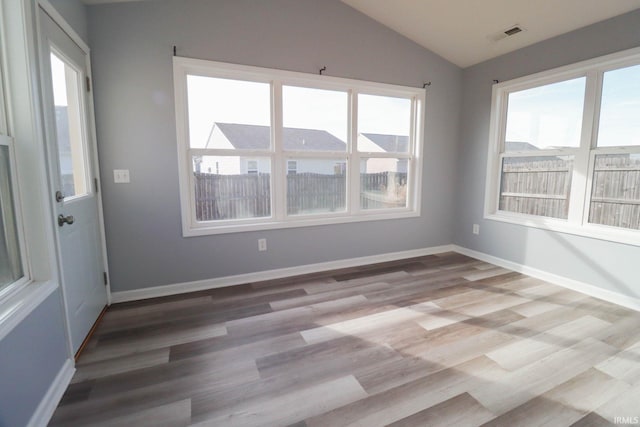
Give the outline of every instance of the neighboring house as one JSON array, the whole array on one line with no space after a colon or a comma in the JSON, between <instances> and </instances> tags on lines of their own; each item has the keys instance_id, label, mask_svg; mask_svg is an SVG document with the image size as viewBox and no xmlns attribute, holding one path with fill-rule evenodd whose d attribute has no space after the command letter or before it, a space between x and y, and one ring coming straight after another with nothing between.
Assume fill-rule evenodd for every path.
<instances>
[{"instance_id":1,"label":"neighboring house","mask_svg":"<svg viewBox=\"0 0 640 427\"><path fill-rule=\"evenodd\" d=\"M266 126L225 123L214 123L205 148L251 150L268 150L270 145L270 127ZM346 152L346 143L325 130L293 128L283 128L284 149L294 152ZM254 156L250 157L214 156L206 156L195 159L195 172L232 175L236 174L269 173L269 161L267 157ZM408 152L408 137L404 136L366 133L358 135L358 147L361 152ZM287 164L287 173L299 173L340 174L345 172L346 164L334 159L298 159L290 159ZM407 173L407 159L370 158L362 160L360 173L374 173L391 171Z\"/></svg>"},{"instance_id":2,"label":"neighboring house","mask_svg":"<svg viewBox=\"0 0 640 427\"><path fill-rule=\"evenodd\" d=\"M562 157L552 156L537 156L519 157L504 157L504 163L513 164L529 164L532 162L541 162L553 160L562 160ZM541 149L531 143L523 141L505 141L505 152L509 153L533 151L541 151Z\"/></svg>"},{"instance_id":3,"label":"neighboring house","mask_svg":"<svg viewBox=\"0 0 640 427\"><path fill-rule=\"evenodd\" d=\"M214 123L205 148L253 150L268 150L270 145L270 127L266 126L224 123ZM293 128L283 128L284 149L294 152L346 152L346 143L328 132L321 130ZM248 157L216 156L205 156L196 160L195 170L205 173L226 174L269 173L270 169L269 158L257 156ZM287 173L317 173L327 175L345 173L345 162L334 159L299 159L290 159L287 164Z\"/></svg>"},{"instance_id":4,"label":"neighboring house","mask_svg":"<svg viewBox=\"0 0 640 427\"><path fill-rule=\"evenodd\" d=\"M72 156L70 142L68 110L67 106L55 106L56 122L56 129L58 140L58 155L60 171L62 182L62 188L61 190L63 194L74 194L73 169Z\"/></svg>"},{"instance_id":5,"label":"neighboring house","mask_svg":"<svg viewBox=\"0 0 640 427\"><path fill-rule=\"evenodd\" d=\"M408 136L391 135L385 134L362 133L358 135L358 150L365 152L385 152L404 153L408 152L408 146L409 140ZM372 158L361 162L361 172L366 173L373 173L389 171L393 171L403 173L407 173L407 159Z\"/></svg>"}]
</instances>

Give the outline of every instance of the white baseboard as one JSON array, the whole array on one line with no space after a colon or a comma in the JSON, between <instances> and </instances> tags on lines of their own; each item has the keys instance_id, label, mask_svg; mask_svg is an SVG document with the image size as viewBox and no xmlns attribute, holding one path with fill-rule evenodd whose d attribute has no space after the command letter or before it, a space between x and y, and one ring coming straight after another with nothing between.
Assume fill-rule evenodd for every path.
<instances>
[{"instance_id":1,"label":"white baseboard","mask_svg":"<svg viewBox=\"0 0 640 427\"><path fill-rule=\"evenodd\" d=\"M461 254L530 276L569 289L640 312L640 299L628 296L601 288L597 286L582 282L552 273L510 261L480 252L455 245L453 245L453 250Z\"/></svg>"},{"instance_id":2,"label":"white baseboard","mask_svg":"<svg viewBox=\"0 0 640 427\"><path fill-rule=\"evenodd\" d=\"M453 244L435 247L389 253L377 255L305 265L223 277L147 288L128 291L115 292L111 293L111 301L115 303L145 299L224 287L260 281L276 279L294 276L372 264L435 254L454 250Z\"/></svg>"},{"instance_id":3,"label":"white baseboard","mask_svg":"<svg viewBox=\"0 0 640 427\"><path fill-rule=\"evenodd\" d=\"M74 363L72 359L67 359L54 380L32 416L27 426L30 427L37 427L46 426L49 422L64 393L66 390L75 372Z\"/></svg>"}]
</instances>

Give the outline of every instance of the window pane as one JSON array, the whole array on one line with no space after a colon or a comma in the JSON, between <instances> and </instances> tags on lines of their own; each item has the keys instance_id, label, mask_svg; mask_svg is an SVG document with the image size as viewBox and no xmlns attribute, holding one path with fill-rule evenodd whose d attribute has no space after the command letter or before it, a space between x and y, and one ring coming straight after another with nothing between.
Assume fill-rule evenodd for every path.
<instances>
[{"instance_id":1,"label":"window pane","mask_svg":"<svg viewBox=\"0 0 640 427\"><path fill-rule=\"evenodd\" d=\"M346 159L297 158L287 161L287 215L296 215L335 212L341 212L346 210L346 187L347 183L346 166ZM295 173L290 169L291 161L295 161Z\"/></svg>"},{"instance_id":2,"label":"window pane","mask_svg":"<svg viewBox=\"0 0 640 427\"><path fill-rule=\"evenodd\" d=\"M568 218L568 212L573 162L573 156L551 156L541 157L507 157L503 158L499 210L534 215L564 219Z\"/></svg>"},{"instance_id":3,"label":"window pane","mask_svg":"<svg viewBox=\"0 0 640 427\"><path fill-rule=\"evenodd\" d=\"M288 86L283 86L283 149L290 151L332 151L345 152L347 148L348 118L348 96L346 92L335 91Z\"/></svg>"},{"instance_id":4,"label":"window pane","mask_svg":"<svg viewBox=\"0 0 640 427\"><path fill-rule=\"evenodd\" d=\"M640 64L636 66L615 70L604 73L600 119L597 146L602 147L640 145Z\"/></svg>"},{"instance_id":5,"label":"window pane","mask_svg":"<svg viewBox=\"0 0 640 427\"><path fill-rule=\"evenodd\" d=\"M59 164L61 177L62 193L67 197L79 196L87 194L89 189L87 182L89 181L86 157L81 110L82 106L79 90L81 84L79 74L62 59L54 53L50 53L53 91L56 119L56 126Z\"/></svg>"},{"instance_id":6,"label":"window pane","mask_svg":"<svg viewBox=\"0 0 640 427\"><path fill-rule=\"evenodd\" d=\"M537 150L561 147L579 147L580 143L585 85L586 78L575 79L547 85L517 92L510 93L508 99L508 105L505 146L504 152Z\"/></svg>"},{"instance_id":7,"label":"window pane","mask_svg":"<svg viewBox=\"0 0 640 427\"><path fill-rule=\"evenodd\" d=\"M407 207L407 182L408 160L395 158L370 158L361 160L360 173L360 195L361 209L375 209Z\"/></svg>"},{"instance_id":8,"label":"window pane","mask_svg":"<svg viewBox=\"0 0 640 427\"><path fill-rule=\"evenodd\" d=\"M409 149L409 141L411 117L411 99L358 94L358 151L369 152L407 153Z\"/></svg>"},{"instance_id":9,"label":"window pane","mask_svg":"<svg viewBox=\"0 0 640 427\"><path fill-rule=\"evenodd\" d=\"M199 221L229 220L246 218L269 217L271 213L270 181L271 165L270 157L263 157L247 159L239 156L193 156L193 168L195 183L195 196L196 218Z\"/></svg>"},{"instance_id":10,"label":"window pane","mask_svg":"<svg viewBox=\"0 0 640 427\"><path fill-rule=\"evenodd\" d=\"M17 280L23 276L14 204L11 180L9 149L6 145L0 145L0 288Z\"/></svg>"},{"instance_id":11,"label":"window pane","mask_svg":"<svg viewBox=\"0 0 640 427\"><path fill-rule=\"evenodd\" d=\"M199 76L187 75L187 84L190 148L268 150L271 144L270 117L270 85L266 83L252 82Z\"/></svg>"},{"instance_id":12,"label":"window pane","mask_svg":"<svg viewBox=\"0 0 640 427\"><path fill-rule=\"evenodd\" d=\"M632 229L640 230L640 154L614 154L610 155L596 155L589 216L589 223L600 224Z\"/></svg>"}]
</instances>

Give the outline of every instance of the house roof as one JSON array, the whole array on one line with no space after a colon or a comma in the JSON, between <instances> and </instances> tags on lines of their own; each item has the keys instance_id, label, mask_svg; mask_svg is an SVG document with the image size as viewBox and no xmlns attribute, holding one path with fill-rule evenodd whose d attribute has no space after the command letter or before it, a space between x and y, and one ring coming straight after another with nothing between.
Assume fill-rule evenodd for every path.
<instances>
[{"instance_id":1,"label":"house roof","mask_svg":"<svg viewBox=\"0 0 640 427\"><path fill-rule=\"evenodd\" d=\"M386 152L408 152L408 142L409 140L408 136L390 135L385 134L363 133L362 135L370 140L380 147Z\"/></svg>"},{"instance_id":2,"label":"house roof","mask_svg":"<svg viewBox=\"0 0 640 427\"><path fill-rule=\"evenodd\" d=\"M293 128L283 128L284 149L294 151L346 151L346 143L328 132L321 130ZM234 148L250 150L259 149L268 149L270 144L270 128L265 126L225 123L215 123L214 126L217 126Z\"/></svg>"},{"instance_id":3,"label":"house roof","mask_svg":"<svg viewBox=\"0 0 640 427\"><path fill-rule=\"evenodd\" d=\"M539 148L527 142L521 141L505 141L505 150L508 151L535 151L539 150Z\"/></svg>"}]
</instances>

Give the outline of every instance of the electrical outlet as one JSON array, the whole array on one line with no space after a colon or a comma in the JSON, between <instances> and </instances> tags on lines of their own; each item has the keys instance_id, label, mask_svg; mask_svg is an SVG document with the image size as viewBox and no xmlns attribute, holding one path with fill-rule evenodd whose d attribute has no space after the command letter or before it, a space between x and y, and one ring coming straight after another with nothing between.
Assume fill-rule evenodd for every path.
<instances>
[{"instance_id":1,"label":"electrical outlet","mask_svg":"<svg viewBox=\"0 0 640 427\"><path fill-rule=\"evenodd\" d=\"M478 235L479 235L480 231L479 224L473 224L473 228L472 230L473 234Z\"/></svg>"},{"instance_id":2,"label":"electrical outlet","mask_svg":"<svg viewBox=\"0 0 640 427\"><path fill-rule=\"evenodd\" d=\"M115 170L113 171L114 175L114 183L130 183L130 177L129 170Z\"/></svg>"},{"instance_id":3,"label":"electrical outlet","mask_svg":"<svg viewBox=\"0 0 640 427\"><path fill-rule=\"evenodd\" d=\"M258 239L258 250L261 251L267 251L267 242L265 238L260 238L262 239Z\"/></svg>"}]
</instances>

